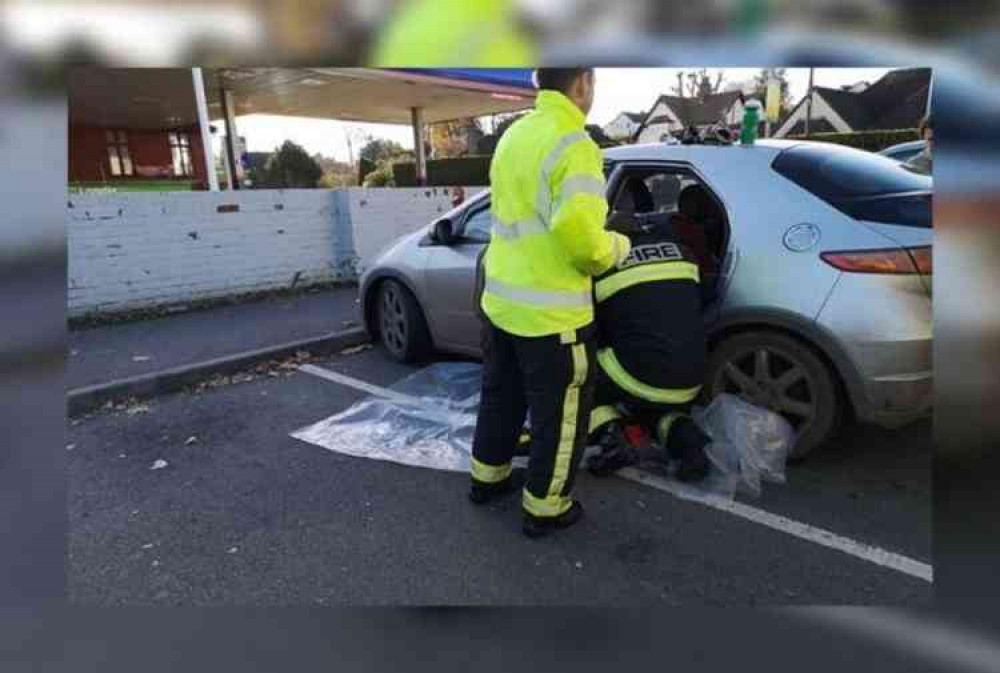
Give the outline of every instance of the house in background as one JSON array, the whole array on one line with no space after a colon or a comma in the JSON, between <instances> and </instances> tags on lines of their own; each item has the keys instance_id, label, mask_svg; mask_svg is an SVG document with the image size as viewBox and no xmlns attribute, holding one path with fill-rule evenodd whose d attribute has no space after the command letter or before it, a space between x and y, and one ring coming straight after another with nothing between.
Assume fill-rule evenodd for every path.
<instances>
[{"instance_id":1,"label":"house in background","mask_svg":"<svg viewBox=\"0 0 1000 673\"><path fill-rule=\"evenodd\" d=\"M610 139L621 142L629 142L634 138L637 131L645 116L643 113L621 112L614 119L603 126L603 133Z\"/></svg>"},{"instance_id":2,"label":"house in background","mask_svg":"<svg viewBox=\"0 0 1000 673\"><path fill-rule=\"evenodd\" d=\"M699 130L703 130L720 122L731 128L737 128L742 121L743 112L742 91L732 90L691 98L684 98L676 96L661 95L646 115L635 136L637 143L661 142L668 137L677 137L686 128L693 125Z\"/></svg>"},{"instance_id":3,"label":"house in background","mask_svg":"<svg viewBox=\"0 0 1000 673\"><path fill-rule=\"evenodd\" d=\"M929 68L892 70L871 85L864 82L841 89L814 86L809 129L811 133L835 132L842 133L916 128L927 110L931 73ZM809 108L807 94L792 110L773 135L778 138L805 134L805 118Z\"/></svg>"}]
</instances>

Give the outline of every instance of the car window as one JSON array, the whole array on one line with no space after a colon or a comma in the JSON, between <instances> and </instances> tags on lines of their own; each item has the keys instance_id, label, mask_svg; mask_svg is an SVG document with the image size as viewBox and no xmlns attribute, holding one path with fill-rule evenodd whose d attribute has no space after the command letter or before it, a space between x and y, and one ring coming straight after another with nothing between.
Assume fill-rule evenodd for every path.
<instances>
[{"instance_id":1,"label":"car window","mask_svg":"<svg viewBox=\"0 0 1000 673\"><path fill-rule=\"evenodd\" d=\"M894 159L860 150L823 143L795 146L782 152L772 164L773 170L854 219L925 228L932 227L931 206L932 178L908 170Z\"/></svg>"},{"instance_id":2,"label":"car window","mask_svg":"<svg viewBox=\"0 0 1000 673\"><path fill-rule=\"evenodd\" d=\"M849 198L879 196L931 190L931 179L905 170L895 161L883 156L855 149L823 143L796 146L782 152L773 163L774 170L825 200L832 201Z\"/></svg>"},{"instance_id":3,"label":"car window","mask_svg":"<svg viewBox=\"0 0 1000 673\"><path fill-rule=\"evenodd\" d=\"M488 204L473 212L467 217L462 235L465 240L472 242L477 242L488 243L490 240L492 223L491 210Z\"/></svg>"}]
</instances>

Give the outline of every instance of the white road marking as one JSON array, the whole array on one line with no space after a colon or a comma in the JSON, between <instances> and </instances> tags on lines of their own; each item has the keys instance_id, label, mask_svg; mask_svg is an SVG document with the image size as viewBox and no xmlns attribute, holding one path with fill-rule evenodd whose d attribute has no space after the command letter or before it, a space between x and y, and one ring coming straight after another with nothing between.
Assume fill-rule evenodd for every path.
<instances>
[{"instance_id":1,"label":"white road marking","mask_svg":"<svg viewBox=\"0 0 1000 673\"><path fill-rule=\"evenodd\" d=\"M342 374L309 364L298 366L299 370L327 380L360 390L374 395L409 404L423 405L422 401L418 398L400 393Z\"/></svg>"},{"instance_id":2,"label":"white road marking","mask_svg":"<svg viewBox=\"0 0 1000 673\"><path fill-rule=\"evenodd\" d=\"M616 474L621 478L668 493L676 497L734 515L743 519L846 554L867 562L931 583L933 582L933 569L930 565L900 554L838 535L832 532L715 495L704 494L683 485L634 468L625 468ZM410 404L422 405L421 399L393 391L352 377L309 364L298 367L303 372L374 395Z\"/></svg>"},{"instance_id":3,"label":"white road marking","mask_svg":"<svg viewBox=\"0 0 1000 673\"><path fill-rule=\"evenodd\" d=\"M933 570L931 566L911 558L877 547L856 541L813 526L738 502L714 495L700 493L679 483L633 468L625 468L616 473L619 477L669 493L677 497L704 505L828 548L837 550L870 563L894 570L928 582L933 582Z\"/></svg>"}]
</instances>

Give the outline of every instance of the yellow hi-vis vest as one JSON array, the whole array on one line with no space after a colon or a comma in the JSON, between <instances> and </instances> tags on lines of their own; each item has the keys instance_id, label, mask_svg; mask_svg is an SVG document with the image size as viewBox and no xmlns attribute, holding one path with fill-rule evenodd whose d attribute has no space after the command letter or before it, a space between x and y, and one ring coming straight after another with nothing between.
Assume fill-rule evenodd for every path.
<instances>
[{"instance_id":1,"label":"yellow hi-vis vest","mask_svg":"<svg viewBox=\"0 0 1000 673\"><path fill-rule=\"evenodd\" d=\"M411 0L393 12L390 21L381 31L373 53L368 58L368 65L375 67L436 67L451 66L474 67L530 67L537 61L537 47L524 33L515 20L512 0Z\"/></svg>"},{"instance_id":2,"label":"yellow hi-vis vest","mask_svg":"<svg viewBox=\"0 0 1000 673\"><path fill-rule=\"evenodd\" d=\"M631 248L627 237L604 230L608 210L601 152L585 130L585 116L573 102L559 92L544 90L539 93L534 110L509 128L496 147L490 170L492 190L492 238L485 257L485 283L481 305L488 318L497 327L517 336L534 337L565 333L593 322L592 278L624 260Z\"/></svg>"}]
</instances>

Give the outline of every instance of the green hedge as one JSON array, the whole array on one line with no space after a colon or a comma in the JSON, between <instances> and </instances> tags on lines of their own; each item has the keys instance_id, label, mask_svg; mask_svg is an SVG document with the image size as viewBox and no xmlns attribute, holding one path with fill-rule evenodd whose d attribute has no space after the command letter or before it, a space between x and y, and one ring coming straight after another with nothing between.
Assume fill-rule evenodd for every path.
<instances>
[{"instance_id":1,"label":"green hedge","mask_svg":"<svg viewBox=\"0 0 1000 673\"><path fill-rule=\"evenodd\" d=\"M880 151L890 146L919 139L918 129L898 129L896 130L888 130L866 131L847 133L814 133L810 135L809 140L835 143L876 152ZM794 136L786 136L790 139L806 139L804 135L796 135Z\"/></svg>"},{"instance_id":2,"label":"green hedge","mask_svg":"<svg viewBox=\"0 0 1000 673\"><path fill-rule=\"evenodd\" d=\"M474 155L470 156L433 160L427 161L428 186L489 186L489 168L492 157L488 155ZM416 168L415 163L394 163L393 170L396 187L409 187L416 186Z\"/></svg>"}]
</instances>

